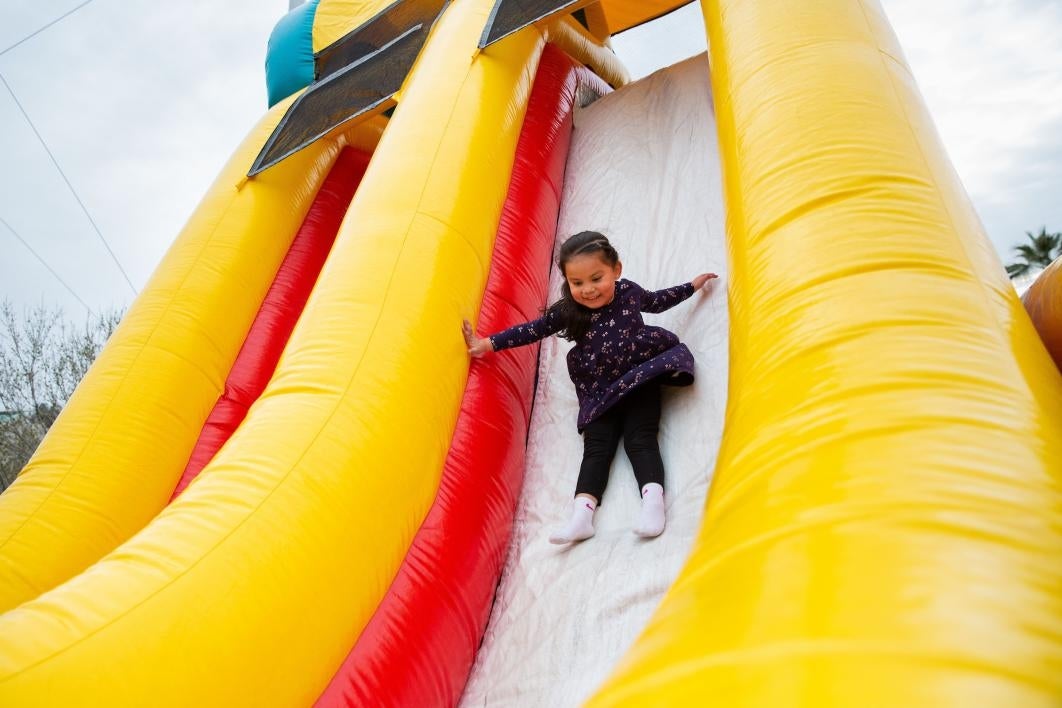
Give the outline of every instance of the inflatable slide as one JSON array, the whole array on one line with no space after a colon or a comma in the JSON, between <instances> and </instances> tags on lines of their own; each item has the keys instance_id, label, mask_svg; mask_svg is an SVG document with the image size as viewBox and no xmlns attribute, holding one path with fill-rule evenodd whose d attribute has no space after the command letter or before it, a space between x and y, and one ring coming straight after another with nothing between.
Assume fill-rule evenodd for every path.
<instances>
[{"instance_id":1,"label":"inflatable slide","mask_svg":"<svg viewBox=\"0 0 1062 708\"><path fill-rule=\"evenodd\" d=\"M20 477L0 498L0 706L601 705L1058 705L1062 682L1062 380L1005 275L943 150L881 7L873 0L702 0L710 52L631 84L607 38L686 3L614 0L579 2L312 0L282 19L270 42L270 108L231 158ZM620 454L593 539L572 548L547 547L543 538L570 496L579 457L573 396L563 371L566 343L554 339L470 362L459 329L466 316L484 333L534 317L558 289L552 258L559 241L585 227L609 232L633 280L660 289L710 269L725 277L657 320L687 340L697 359L697 384L667 393L661 440L668 471L668 530L650 542L629 533L637 497Z\"/></svg>"}]
</instances>

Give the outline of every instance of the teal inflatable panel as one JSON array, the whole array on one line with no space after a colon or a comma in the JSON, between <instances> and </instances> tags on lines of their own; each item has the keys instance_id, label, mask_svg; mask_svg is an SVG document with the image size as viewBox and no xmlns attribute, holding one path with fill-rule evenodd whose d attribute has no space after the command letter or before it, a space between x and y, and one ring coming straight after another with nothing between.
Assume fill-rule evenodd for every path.
<instances>
[{"instance_id":1,"label":"teal inflatable panel","mask_svg":"<svg viewBox=\"0 0 1062 708\"><path fill-rule=\"evenodd\" d=\"M287 13L276 25L269 39L265 66L268 100L270 107L314 81L314 58L312 40L312 28L319 0L310 0Z\"/></svg>"}]
</instances>

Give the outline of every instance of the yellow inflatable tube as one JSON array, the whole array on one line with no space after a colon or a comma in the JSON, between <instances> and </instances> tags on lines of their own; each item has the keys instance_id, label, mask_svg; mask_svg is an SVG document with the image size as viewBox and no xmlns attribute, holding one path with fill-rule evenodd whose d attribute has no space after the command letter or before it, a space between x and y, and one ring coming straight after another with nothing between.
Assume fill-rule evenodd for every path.
<instances>
[{"instance_id":1,"label":"yellow inflatable tube","mask_svg":"<svg viewBox=\"0 0 1062 708\"><path fill-rule=\"evenodd\" d=\"M346 138L319 142L255 181L240 185L249 166L286 109L287 101L266 114L235 153L177 239L19 478L0 498L0 611L13 608L76 575L137 532L166 505L205 420L220 393L227 375L274 274L319 187ZM360 143L371 144L374 132L366 128Z\"/></svg>"},{"instance_id":2,"label":"yellow inflatable tube","mask_svg":"<svg viewBox=\"0 0 1062 708\"><path fill-rule=\"evenodd\" d=\"M731 258L731 375L725 434L699 542L647 629L591 705L857 706L1057 706L1062 682L1062 382L1025 316L941 146L880 6L871 0L713 0L704 2L725 176Z\"/></svg>"},{"instance_id":3,"label":"yellow inflatable tube","mask_svg":"<svg viewBox=\"0 0 1062 708\"><path fill-rule=\"evenodd\" d=\"M378 603L433 498L467 372L467 360L456 322L475 309L481 294L514 149L542 41L538 31L520 33L472 60L491 2L482 0L454 4L438 23L374 157L315 289L272 381L239 430L190 488L141 532L76 578L0 617L0 705L305 705L316 699Z\"/></svg>"}]
</instances>

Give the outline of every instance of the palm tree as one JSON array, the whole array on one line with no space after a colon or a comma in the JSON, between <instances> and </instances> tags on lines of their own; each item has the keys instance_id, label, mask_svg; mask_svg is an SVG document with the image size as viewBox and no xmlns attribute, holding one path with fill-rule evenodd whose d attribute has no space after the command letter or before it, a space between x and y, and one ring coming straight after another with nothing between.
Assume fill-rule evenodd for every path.
<instances>
[{"instance_id":1,"label":"palm tree","mask_svg":"<svg viewBox=\"0 0 1062 708\"><path fill-rule=\"evenodd\" d=\"M1006 266L1006 271L1011 278L1023 275L1034 269L1048 266L1057 257L1062 253L1062 233L1047 233L1045 225L1036 236L1030 232L1025 232L1030 243L1022 243L1014 248L1018 255L1016 261Z\"/></svg>"}]
</instances>

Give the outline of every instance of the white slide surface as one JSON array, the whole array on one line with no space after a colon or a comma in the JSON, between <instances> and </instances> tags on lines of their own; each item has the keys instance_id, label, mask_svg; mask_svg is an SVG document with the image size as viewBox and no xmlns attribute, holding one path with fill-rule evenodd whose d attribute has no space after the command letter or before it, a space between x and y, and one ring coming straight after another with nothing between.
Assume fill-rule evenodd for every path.
<instances>
[{"instance_id":1,"label":"white slide surface","mask_svg":"<svg viewBox=\"0 0 1062 708\"><path fill-rule=\"evenodd\" d=\"M596 537L580 544L563 548L548 544L549 531L567 517L582 454L582 440L576 429L577 402L564 359L572 344L554 336L543 341L530 435L525 483L515 521L514 534L491 618L461 706L578 706L604 681L643 627L683 565L699 528L724 421L728 360L728 331L724 205L707 55L700 55L658 72L577 111L567 166L557 241L585 229L601 231L613 241L624 264L623 276L650 290L680 284L707 270L721 275L708 288L663 314L644 314L646 322L673 330L689 347L696 359L696 382L691 388L664 388L660 442L666 473L667 528L661 537L644 541L633 534L640 502L632 471L621 444L613 464L609 486L595 518ZM559 296L561 278L555 267L551 276L551 301Z\"/></svg>"}]
</instances>

